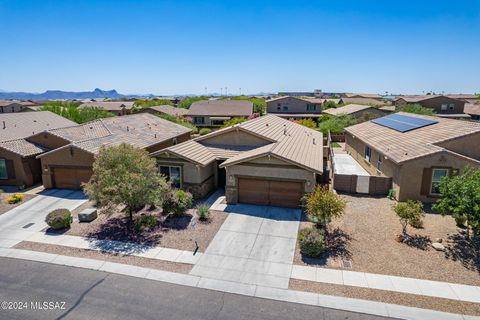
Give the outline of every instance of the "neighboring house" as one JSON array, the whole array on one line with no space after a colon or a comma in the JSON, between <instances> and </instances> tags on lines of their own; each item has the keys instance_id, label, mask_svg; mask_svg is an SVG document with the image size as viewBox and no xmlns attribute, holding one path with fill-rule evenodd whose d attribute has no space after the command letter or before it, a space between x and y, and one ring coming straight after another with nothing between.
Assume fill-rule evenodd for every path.
<instances>
[{"instance_id":1,"label":"neighboring house","mask_svg":"<svg viewBox=\"0 0 480 320\"><path fill-rule=\"evenodd\" d=\"M283 118L292 119L312 118L316 118L320 116L322 112L322 106L325 99L302 97L282 96L266 101L267 105L267 113L276 115Z\"/></svg>"},{"instance_id":2,"label":"neighboring house","mask_svg":"<svg viewBox=\"0 0 480 320\"><path fill-rule=\"evenodd\" d=\"M222 126L224 122L236 117L242 117L247 118L253 114L253 104L251 101L243 100L204 100L193 102L186 115L192 118L193 124L197 126L206 126L211 127L218 126Z\"/></svg>"},{"instance_id":3,"label":"neighboring house","mask_svg":"<svg viewBox=\"0 0 480 320\"><path fill-rule=\"evenodd\" d=\"M131 113L131 109L135 106L133 101L91 101L93 102L82 103L79 107L79 108L88 107L94 107L108 111L116 115L117 116L121 116L126 115Z\"/></svg>"},{"instance_id":4,"label":"neighboring house","mask_svg":"<svg viewBox=\"0 0 480 320\"><path fill-rule=\"evenodd\" d=\"M176 187L189 191L197 198L203 198L216 188L225 187L227 204L244 203L292 207L299 207L303 194L313 191L317 182L322 181L324 172L323 134L319 132L273 115L265 115L194 139L153 153L157 160L161 172L165 174Z\"/></svg>"},{"instance_id":5,"label":"neighboring house","mask_svg":"<svg viewBox=\"0 0 480 320\"><path fill-rule=\"evenodd\" d=\"M346 98L362 98L379 100L383 100L383 97L379 94L373 94L355 93L345 93L344 96Z\"/></svg>"},{"instance_id":6,"label":"neighboring house","mask_svg":"<svg viewBox=\"0 0 480 320\"><path fill-rule=\"evenodd\" d=\"M340 99L328 98L324 99L323 98L323 103L321 104L324 104L328 102L332 102L336 104L340 104Z\"/></svg>"},{"instance_id":7,"label":"neighboring house","mask_svg":"<svg viewBox=\"0 0 480 320\"><path fill-rule=\"evenodd\" d=\"M400 112L346 128L346 150L370 175L391 177L396 196L399 201L404 201L410 199L426 202L435 202L440 196L438 185L442 177L462 174L466 167L480 167L480 123L420 115Z\"/></svg>"},{"instance_id":8,"label":"neighboring house","mask_svg":"<svg viewBox=\"0 0 480 320\"><path fill-rule=\"evenodd\" d=\"M86 123L63 128L50 130L31 136L28 140L51 150L38 156L41 162L43 184L45 188L78 189L91 178L94 158L102 146L112 146L124 143L130 144L135 147L145 149L150 153L185 141L190 139L191 130L182 126L147 113L139 113L137 114L96 120Z\"/></svg>"},{"instance_id":9,"label":"neighboring house","mask_svg":"<svg viewBox=\"0 0 480 320\"><path fill-rule=\"evenodd\" d=\"M469 115L471 118L471 119L476 121L480 120L480 103L476 104L472 103L466 103L464 109L464 113Z\"/></svg>"},{"instance_id":10,"label":"neighboring house","mask_svg":"<svg viewBox=\"0 0 480 320\"><path fill-rule=\"evenodd\" d=\"M29 186L36 183L41 182L41 172L40 161L34 157L49 150L46 147L30 142L27 137L42 131L74 125L75 123L67 119L47 111L36 112L16 113L0 114L0 185L20 185Z\"/></svg>"},{"instance_id":11,"label":"neighboring house","mask_svg":"<svg viewBox=\"0 0 480 320\"><path fill-rule=\"evenodd\" d=\"M383 106L385 107L380 107L379 110L381 110L385 112L386 113L392 113L396 111L396 106Z\"/></svg>"},{"instance_id":12,"label":"neighboring house","mask_svg":"<svg viewBox=\"0 0 480 320\"><path fill-rule=\"evenodd\" d=\"M464 113L464 109L465 101L452 98L447 96L441 95L426 95L422 96L404 96L398 97L395 101L395 106L401 106L409 104L418 104L423 107L432 109L436 112L438 116L444 117L463 118L469 118L469 116Z\"/></svg>"},{"instance_id":13,"label":"neighboring house","mask_svg":"<svg viewBox=\"0 0 480 320\"><path fill-rule=\"evenodd\" d=\"M471 94L449 94L445 96L455 99L460 100L466 101L464 102L469 103L474 103L479 102L480 98L480 96L479 95Z\"/></svg>"},{"instance_id":14,"label":"neighboring house","mask_svg":"<svg viewBox=\"0 0 480 320\"><path fill-rule=\"evenodd\" d=\"M339 103L342 104L358 104L369 105L378 107L387 105L386 104L386 103L381 100L376 99L372 98L360 97L354 97L350 98L346 97L344 97L340 99Z\"/></svg>"},{"instance_id":15,"label":"neighboring house","mask_svg":"<svg viewBox=\"0 0 480 320\"><path fill-rule=\"evenodd\" d=\"M188 109L183 108L179 108L169 105L161 105L157 106L154 106L143 108L139 112L144 112L156 115L160 115L164 114L173 116L177 117L181 117L185 116L188 112Z\"/></svg>"},{"instance_id":16,"label":"neighboring house","mask_svg":"<svg viewBox=\"0 0 480 320\"><path fill-rule=\"evenodd\" d=\"M11 113L20 112L25 110L30 107L36 105L33 103L28 101L10 100L0 100L0 114L3 113Z\"/></svg>"},{"instance_id":17,"label":"neighboring house","mask_svg":"<svg viewBox=\"0 0 480 320\"><path fill-rule=\"evenodd\" d=\"M377 116L382 116L386 114L384 111L378 109L371 106L365 105L349 104L342 107L334 108L330 108L322 112L332 115L337 117L343 115L350 115L356 118L356 119L364 117L370 115Z\"/></svg>"}]
</instances>

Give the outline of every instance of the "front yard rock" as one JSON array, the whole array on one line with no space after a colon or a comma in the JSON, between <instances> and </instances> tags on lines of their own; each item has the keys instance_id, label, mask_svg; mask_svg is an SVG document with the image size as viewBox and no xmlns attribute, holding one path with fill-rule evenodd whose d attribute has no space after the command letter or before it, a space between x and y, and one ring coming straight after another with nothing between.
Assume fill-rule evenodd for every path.
<instances>
[{"instance_id":1,"label":"front yard rock","mask_svg":"<svg viewBox=\"0 0 480 320\"><path fill-rule=\"evenodd\" d=\"M432 242L432 246L435 250L440 251L445 251L445 246L440 243L436 242L434 242L433 244Z\"/></svg>"},{"instance_id":2,"label":"front yard rock","mask_svg":"<svg viewBox=\"0 0 480 320\"><path fill-rule=\"evenodd\" d=\"M78 214L78 218L80 222L90 222L96 219L97 217L97 209L93 208L89 208L91 209L85 209Z\"/></svg>"},{"instance_id":3,"label":"front yard rock","mask_svg":"<svg viewBox=\"0 0 480 320\"><path fill-rule=\"evenodd\" d=\"M437 238L435 241L435 242L440 243L444 242L443 241L443 239L441 238Z\"/></svg>"}]
</instances>

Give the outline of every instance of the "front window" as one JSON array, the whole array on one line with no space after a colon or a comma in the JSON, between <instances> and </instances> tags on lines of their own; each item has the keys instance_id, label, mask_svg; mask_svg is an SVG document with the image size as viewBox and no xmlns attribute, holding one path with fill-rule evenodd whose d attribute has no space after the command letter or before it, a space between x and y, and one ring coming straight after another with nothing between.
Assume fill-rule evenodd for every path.
<instances>
[{"instance_id":1,"label":"front window","mask_svg":"<svg viewBox=\"0 0 480 320\"><path fill-rule=\"evenodd\" d=\"M194 124L205 124L205 118L203 117L193 117L193 120Z\"/></svg>"},{"instance_id":2,"label":"front window","mask_svg":"<svg viewBox=\"0 0 480 320\"><path fill-rule=\"evenodd\" d=\"M167 179L174 187L179 188L181 187L181 168L177 166L160 166L160 173L166 177Z\"/></svg>"},{"instance_id":3,"label":"front window","mask_svg":"<svg viewBox=\"0 0 480 320\"><path fill-rule=\"evenodd\" d=\"M364 158L369 162L370 162L371 156L371 148L369 146L365 146L365 153Z\"/></svg>"},{"instance_id":4,"label":"front window","mask_svg":"<svg viewBox=\"0 0 480 320\"><path fill-rule=\"evenodd\" d=\"M317 107L315 104L307 104L307 111L316 111Z\"/></svg>"},{"instance_id":5,"label":"front window","mask_svg":"<svg viewBox=\"0 0 480 320\"><path fill-rule=\"evenodd\" d=\"M377 169L380 170L381 170L381 168L383 161L383 157L380 153L379 155L377 165Z\"/></svg>"},{"instance_id":6,"label":"front window","mask_svg":"<svg viewBox=\"0 0 480 320\"><path fill-rule=\"evenodd\" d=\"M431 190L431 194L435 195L439 195L440 193L440 187L439 189L441 179L444 177L448 176L449 170L447 169L433 169L432 172Z\"/></svg>"},{"instance_id":7,"label":"front window","mask_svg":"<svg viewBox=\"0 0 480 320\"><path fill-rule=\"evenodd\" d=\"M7 168L6 164L6 160L4 159L0 159L0 179L8 179Z\"/></svg>"},{"instance_id":8,"label":"front window","mask_svg":"<svg viewBox=\"0 0 480 320\"><path fill-rule=\"evenodd\" d=\"M288 111L288 106L283 106L283 111Z\"/></svg>"},{"instance_id":9,"label":"front window","mask_svg":"<svg viewBox=\"0 0 480 320\"><path fill-rule=\"evenodd\" d=\"M441 111L447 111L448 107L448 104L442 104L441 107Z\"/></svg>"},{"instance_id":10,"label":"front window","mask_svg":"<svg viewBox=\"0 0 480 320\"><path fill-rule=\"evenodd\" d=\"M454 110L455 105L452 103L450 104L449 105L449 110L452 110L450 111Z\"/></svg>"}]
</instances>

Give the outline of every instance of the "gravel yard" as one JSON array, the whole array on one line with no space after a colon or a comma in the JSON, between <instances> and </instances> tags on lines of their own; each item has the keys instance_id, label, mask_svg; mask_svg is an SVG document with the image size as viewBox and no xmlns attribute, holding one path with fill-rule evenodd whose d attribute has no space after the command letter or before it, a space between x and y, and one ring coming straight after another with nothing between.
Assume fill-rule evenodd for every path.
<instances>
[{"instance_id":1,"label":"gravel yard","mask_svg":"<svg viewBox=\"0 0 480 320\"><path fill-rule=\"evenodd\" d=\"M46 244L24 241L16 245L15 248L20 249L43 252L68 256L93 259L119 263L133 265L141 267L157 269L174 272L188 274L192 268L193 265L146 258L124 255L107 253L85 249L80 249L56 245Z\"/></svg>"},{"instance_id":2,"label":"gravel yard","mask_svg":"<svg viewBox=\"0 0 480 320\"><path fill-rule=\"evenodd\" d=\"M314 260L302 259L297 242L294 264L317 265L336 268L349 267L344 265L343 261L351 261L351 270L416 278L473 285L480 285L480 256L478 243L473 245L460 239L454 219L448 216L444 217L436 214L426 214L423 229L408 228L409 235L414 237L415 241L409 244L396 242L396 235L401 233L401 226L397 217L390 206L396 202L383 198L366 197L349 195L341 195L347 200L347 208L344 216L332 222L330 228L331 232L334 236L329 239L329 249L322 259ZM445 252L437 251L431 247L431 242L435 242L437 238L443 239L443 244L449 249ZM300 228L312 225L308 222L302 221Z\"/></svg>"},{"instance_id":3,"label":"gravel yard","mask_svg":"<svg viewBox=\"0 0 480 320\"><path fill-rule=\"evenodd\" d=\"M19 192L12 193L2 192L0 194L0 215L30 200L35 197L36 197L36 195L28 194L23 194L24 198L21 202L14 204L9 204L4 201L6 199L10 197L14 194Z\"/></svg>"},{"instance_id":4,"label":"gravel yard","mask_svg":"<svg viewBox=\"0 0 480 320\"><path fill-rule=\"evenodd\" d=\"M288 287L293 290L312 292L328 295L330 295L369 300L402 305L421 308L430 309L446 312L463 314L476 316L480 316L480 304L447 299L408 294L381 290L338 285L311 282L291 279Z\"/></svg>"},{"instance_id":5,"label":"gravel yard","mask_svg":"<svg viewBox=\"0 0 480 320\"><path fill-rule=\"evenodd\" d=\"M70 235L88 237L98 239L103 239L134 242L141 243L147 243L152 245L182 250L195 251L197 243L199 252L203 252L207 247L226 218L227 214L223 212L215 211L210 211L210 218L208 222L199 221L194 210L189 210L187 214L182 218L164 217L157 211L143 211L147 214L156 214L159 218L159 222L153 230L149 231L145 231L139 234L132 231L128 228L128 221L124 213L120 212L115 213L109 216L100 212L97 219L89 223L80 223L75 219L70 228L65 234ZM79 211L87 207L92 206L87 204L74 211L74 219ZM136 217L142 213L136 213Z\"/></svg>"}]
</instances>

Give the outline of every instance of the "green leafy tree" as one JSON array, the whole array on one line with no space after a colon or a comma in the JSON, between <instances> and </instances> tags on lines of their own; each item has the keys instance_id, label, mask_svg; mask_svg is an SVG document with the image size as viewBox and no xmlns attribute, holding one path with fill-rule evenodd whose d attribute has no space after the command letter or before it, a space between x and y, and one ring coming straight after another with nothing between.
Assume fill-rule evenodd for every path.
<instances>
[{"instance_id":1,"label":"green leafy tree","mask_svg":"<svg viewBox=\"0 0 480 320\"><path fill-rule=\"evenodd\" d=\"M323 122L332 118L334 118L334 116L327 113L324 113L320 115L317 120L319 123L322 122Z\"/></svg>"},{"instance_id":2,"label":"green leafy tree","mask_svg":"<svg viewBox=\"0 0 480 320\"><path fill-rule=\"evenodd\" d=\"M339 106L333 101L326 101L322 106L322 110L325 110L331 108L336 108Z\"/></svg>"},{"instance_id":3,"label":"green leafy tree","mask_svg":"<svg viewBox=\"0 0 480 320\"><path fill-rule=\"evenodd\" d=\"M245 122L247 119L243 117L235 117L229 120L225 121L222 127L223 128L229 127L231 126Z\"/></svg>"},{"instance_id":4,"label":"green leafy tree","mask_svg":"<svg viewBox=\"0 0 480 320\"><path fill-rule=\"evenodd\" d=\"M172 101L168 99L153 99L149 100L145 99L139 99L134 102L134 105L140 108L144 108L153 106L166 105L173 105Z\"/></svg>"},{"instance_id":5,"label":"green leafy tree","mask_svg":"<svg viewBox=\"0 0 480 320\"><path fill-rule=\"evenodd\" d=\"M472 229L477 236L480 231L480 169L467 168L463 174L461 175L450 177L444 177L440 182L439 187L442 197L433 205L433 209L443 215L451 215L455 218L466 217L466 224Z\"/></svg>"},{"instance_id":6,"label":"green leafy tree","mask_svg":"<svg viewBox=\"0 0 480 320\"><path fill-rule=\"evenodd\" d=\"M349 126L353 125L357 123L356 119L353 116L349 115L344 115L337 117L333 117L319 123L319 130L325 134L329 131L333 134L339 134L343 133L345 128Z\"/></svg>"},{"instance_id":7,"label":"green leafy tree","mask_svg":"<svg viewBox=\"0 0 480 320\"><path fill-rule=\"evenodd\" d=\"M42 106L38 111L49 111L80 124L83 123L98 119L112 117L114 116L114 114L105 110L95 107L89 107L79 108L74 104L68 103L58 104L60 103L55 103Z\"/></svg>"},{"instance_id":8,"label":"green leafy tree","mask_svg":"<svg viewBox=\"0 0 480 320\"><path fill-rule=\"evenodd\" d=\"M322 226L326 233L328 230L328 225L332 219L339 217L344 214L346 204L345 200L338 195L328 189L328 187L317 185L312 193L310 193L304 196L305 206L307 217L310 221Z\"/></svg>"},{"instance_id":9,"label":"green leafy tree","mask_svg":"<svg viewBox=\"0 0 480 320\"><path fill-rule=\"evenodd\" d=\"M435 113L434 109L424 107L419 104L407 104L407 105L396 107L396 112L404 112L418 114L423 115L427 115L431 116L436 114Z\"/></svg>"},{"instance_id":10,"label":"green leafy tree","mask_svg":"<svg viewBox=\"0 0 480 320\"><path fill-rule=\"evenodd\" d=\"M316 122L309 118L305 119L304 119L296 121L295 122L301 125L305 126L309 128L315 129L317 127Z\"/></svg>"},{"instance_id":11,"label":"green leafy tree","mask_svg":"<svg viewBox=\"0 0 480 320\"><path fill-rule=\"evenodd\" d=\"M200 96L198 97L187 97L183 99L179 102L178 107L182 108L189 109L192 103L198 101L207 100L210 98L206 96Z\"/></svg>"},{"instance_id":12,"label":"green leafy tree","mask_svg":"<svg viewBox=\"0 0 480 320\"><path fill-rule=\"evenodd\" d=\"M119 205L123 205L131 223L133 220L133 214L147 205L160 206L163 202L165 193L169 191L169 186L165 179L159 172L157 168L155 159L150 157L146 150L136 148L127 144L121 144L117 146L102 147L99 152L93 164L93 174L89 182L85 185L84 189L88 196L100 206L106 208L108 213Z\"/></svg>"},{"instance_id":13,"label":"green leafy tree","mask_svg":"<svg viewBox=\"0 0 480 320\"><path fill-rule=\"evenodd\" d=\"M423 204L419 201L408 200L404 202L400 202L393 206L393 209L399 218L402 226L402 234L404 238L408 237L407 230L407 225L415 226L420 221L424 218L425 214L423 210Z\"/></svg>"}]
</instances>

